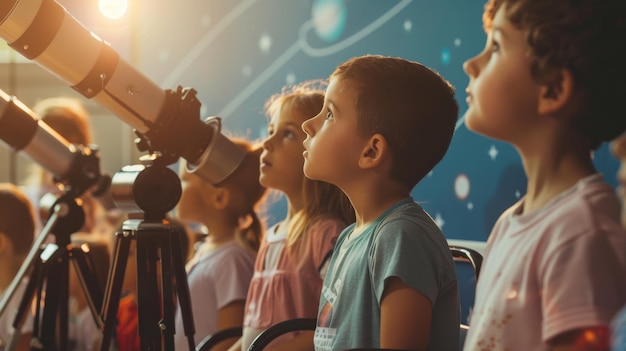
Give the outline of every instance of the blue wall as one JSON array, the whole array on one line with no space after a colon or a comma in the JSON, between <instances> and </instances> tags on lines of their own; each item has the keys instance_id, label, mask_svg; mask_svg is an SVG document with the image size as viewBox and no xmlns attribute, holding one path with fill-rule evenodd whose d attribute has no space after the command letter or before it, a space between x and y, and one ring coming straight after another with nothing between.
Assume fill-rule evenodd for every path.
<instances>
[{"instance_id":1,"label":"blue wall","mask_svg":"<svg viewBox=\"0 0 626 351\"><path fill-rule=\"evenodd\" d=\"M473 134L465 128L461 117L467 107L464 91L468 80L462 69L462 63L483 49L485 39L481 19L484 0L299 0L183 1L149 0L138 10L131 39L137 46L132 56L137 68L164 88L174 88L179 85L195 88L202 103L202 117L213 115L222 116L227 131L255 138L264 137L266 122L262 109L264 101L284 85L315 78L326 78L338 64L354 56L368 54L399 56L418 61L438 71L456 87L461 116L449 153L426 179L414 189L413 195L438 222L448 238L485 240L499 214L524 194L526 181L517 152L508 145ZM606 144L596 154L597 166L613 185L618 163L608 154ZM278 202L270 211L270 223L284 215L284 202ZM116 48L122 51L130 49L122 45Z\"/></svg>"}]
</instances>

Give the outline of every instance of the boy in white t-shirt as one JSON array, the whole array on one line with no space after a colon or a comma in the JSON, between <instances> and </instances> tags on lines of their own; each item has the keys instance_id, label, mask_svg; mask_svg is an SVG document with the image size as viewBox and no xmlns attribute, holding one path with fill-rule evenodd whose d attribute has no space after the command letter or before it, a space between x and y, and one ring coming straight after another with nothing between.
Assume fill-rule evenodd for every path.
<instances>
[{"instance_id":1,"label":"boy in white t-shirt","mask_svg":"<svg viewBox=\"0 0 626 351\"><path fill-rule=\"evenodd\" d=\"M626 129L626 119L613 113L621 110L626 92L623 82L626 78L626 68L622 61L626 51L625 1L621 0L546 1L542 0L490 0L485 9L483 20L488 37L485 49L463 65L470 78L465 121L468 130L512 144L519 152L528 180L526 196L501 215L490 234L464 350L607 350L610 320L626 300L626 234L619 224L620 204L614 191L594 168L592 152L604 142L612 140Z\"/></svg>"}]
</instances>

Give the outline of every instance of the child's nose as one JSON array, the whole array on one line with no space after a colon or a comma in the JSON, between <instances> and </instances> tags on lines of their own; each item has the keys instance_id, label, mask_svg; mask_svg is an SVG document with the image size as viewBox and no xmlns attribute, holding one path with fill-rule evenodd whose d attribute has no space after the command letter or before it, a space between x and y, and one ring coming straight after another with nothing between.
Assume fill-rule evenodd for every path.
<instances>
[{"instance_id":1,"label":"child's nose","mask_svg":"<svg viewBox=\"0 0 626 351\"><path fill-rule=\"evenodd\" d=\"M475 74L474 62L474 58L468 60L463 63L463 69L465 73L469 76L474 76Z\"/></svg>"},{"instance_id":2,"label":"child's nose","mask_svg":"<svg viewBox=\"0 0 626 351\"><path fill-rule=\"evenodd\" d=\"M311 118L302 123L302 130L308 135L312 135L312 121L316 118L314 117L312 118Z\"/></svg>"},{"instance_id":3,"label":"child's nose","mask_svg":"<svg viewBox=\"0 0 626 351\"><path fill-rule=\"evenodd\" d=\"M482 54L479 54L467 60L463 63L463 69L468 76L471 77L475 77L478 75L479 71L479 61Z\"/></svg>"}]
</instances>

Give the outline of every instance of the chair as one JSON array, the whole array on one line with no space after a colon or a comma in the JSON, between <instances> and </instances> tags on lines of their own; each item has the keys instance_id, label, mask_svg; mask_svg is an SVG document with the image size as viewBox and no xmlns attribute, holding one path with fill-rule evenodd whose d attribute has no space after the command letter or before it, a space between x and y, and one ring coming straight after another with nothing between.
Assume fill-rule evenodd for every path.
<instances>
[{"instance_id":1,"label":"chair","mask_svg":"<svg viewBox=\"0 0 626 351\"><path fill-rule=\"evenodd\" d=\"M461 307L461 317L460 322L463 324L468 324L468 319L475 300L475 292L477 281L482 263L482 255L473 249L457 246L449 246L455 263L455 266L457 276Z\"/></svg>"},{"instance_id":2,"label":"chair","mask_svg":"<svg viewBox=\"0 0 626 351\"><path fill-rule=\"evenodd\" d=\"M469 326L465 324L461 323L460 325L459 342L459 351L462 351L464 346L464 344L467 334L469 330Z\"/></svg>"},{"instance_id":3,"label":"chair","mask_svg":"<svg viewBox=\"0 0 626 351\"><path fill-rule=\"evenodd\" d=\"M482 264L483 258L481 254L475 250L466 247L456 246L449 246L453 257L456 259L467 260L472 266L477 280L478 279L480 271Z\"/></svg>"},{"instance_id":4,"label":"chair","mask_svg":"<svg viewBox=\"0 0 626 351\"><path fill-rule=\"evenodd\" d=\"M293 319L280 322L270 327L259 334L253 341L247 351L257 351L262 350L271 342L278 337L287 333L295 331L315 330L316 326L316 318L301 318L297 319Z\"/></svg>"},{"instance_id":5,"label":"chair","mask_svg":"<svg viewBox=\"0 0 626 351\"><path fill-rule=\"evenodd\" d=\"M212 335L206 337L196 346L195 351L208 351L221 342L227 339L237 337L241 337L242 333L242 327L234 327L219 331Z\"/></svg>"}]
</instances>

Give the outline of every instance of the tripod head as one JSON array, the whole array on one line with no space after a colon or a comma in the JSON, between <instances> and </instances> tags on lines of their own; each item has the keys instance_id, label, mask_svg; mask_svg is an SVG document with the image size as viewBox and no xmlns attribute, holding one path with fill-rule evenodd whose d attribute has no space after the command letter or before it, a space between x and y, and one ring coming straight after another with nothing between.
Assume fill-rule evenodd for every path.
<instances>
[{"instance_id":1,"label":"tripod head","mask_svg":"<svg viewBox=\"0 0 626 351\"><path fill-rule=\"evenodd\" d=\"M180 180L177 174L167 167L166 161L161 159L152 153L141 158L142 164L126 166L114 175L111 184L111 194L118 208L127 213L136 213L143 212L145 220L160 220L164 218L166 213L173 209L177 204L182 192Z\"/></svg>"},{"instance_id":2,"label":"tripod head","mask_svg":"<svg viewBox=\"0 0 626 351\"><path fill-rule=\"evenodd\" d=\"M58 218L51 227L51 231L55 236L55 240L58 245L66 245L71 242L70 235L81 230L85 222L85 214L80 201L77 197L68 192L58 194L48 193L44 195L40 201L40 209L46 213L50 214L57 210L58 212Z\"/></svg>"}]
</instances>

